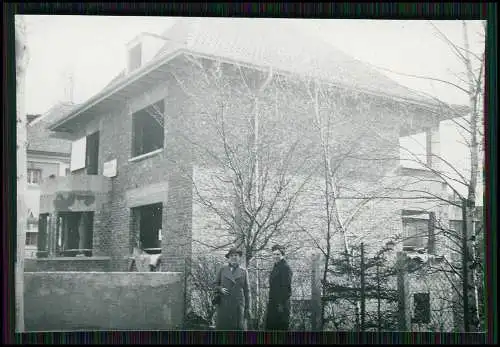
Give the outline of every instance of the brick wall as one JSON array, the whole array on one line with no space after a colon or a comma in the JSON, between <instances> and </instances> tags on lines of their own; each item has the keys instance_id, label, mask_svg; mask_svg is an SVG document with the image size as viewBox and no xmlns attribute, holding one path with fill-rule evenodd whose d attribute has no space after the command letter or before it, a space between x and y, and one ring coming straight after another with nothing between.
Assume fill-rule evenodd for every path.
<instances>
[{"instance_id":1,"label":"brick wall","mask_svg":"<svg viewBox=\"0 0 500 347\"><path fill-rule=\"evenodd\" d=\"M181 274L177 273L123 273L55 272L39 272L37 273L25 273L25 325L27 331L112 330L175 330L181 327L183 315L182 287Z\"/></svg>"},{"instance_id":2,"label":"brick wall","mask_svg":"<svg viewBox=\"0 0 500 347\"><path fill-rule=\"evenodd\" d=\"M130 203L127 192L163 182L168 186L168 195L161 201L164 205L163 236L164 267L181 268L182 259L192 251L189 243L191 228L195 235L213 239L221 225L216 219L192 204L193 193L189 183L192 173L191 161L206 163L210 155L195 145L200 143L220 156L221 142L214 134L215 126L223 113L227 126L226 131L233 144L245 145L251 142L251 125L255 104L235 67L225 66L226 77L221 85L216 86L209 80L206 84L204 77L184 61L175 59L169 66L178 79L168 78L149 89L116 104L114 112L102 116L98 124L100 132L100 169L105 161L117 159L117 176L113 178L109 222L105 222L104 214L95 238L99 254L112 256L113 271L125 271L130 248ZM375 162L366 163L363 159L368 153L394 156L400 128L422 126L415 119L427 111L419 107L328 87L326 91L330 97L322 99L320 106L320 117L331 114L336 118L330 134L334 140L334 157L340 160L345 147L355 147L354 155L342 166L344 175L361 179L360 171L375 176L376 171L384 175L395 160L387 160L385 165ZM285 78L272 80L269 86L259 98L260 130L263 146L269 150L270 162L284 153L292 142L301 140L291 166L310 156L309 165L317 164L320 151L318 144L318 131L314 124L313 104L301 81ZM155 156L130 163L132 136L132 112L161 99L165 101L166 117L165 148ZM388 207L373 203L373 208L365 213L372 220L354 229L352 238L362 232L369 245L371 240L381 241L380 234L400 230L400 219L394 211L400 211L394 204ZM314 213L318 213L316 202L322 196L315 194L302 198L301 202L310 201ZM248 156L248 147L240 147L240 157ZM377 232L366 234L366 230L378 224ZM310 225L311 229L318 233L322 231L318 225ZM252 77L261 82L263 76ZM376 186L376 179L367 183ZM386 213L374 212L379 210L390 211Z\"/></svg>"},{"instance_id":3,"label":"brick wall","mask_svg":"<svg viewBox=\"0 0 500 347\"><path fill-rule=\"evenodd\" d=\"M131 247L131 217L130 208L135 207L140 204L163 203L163 234L164 264L172 261L172 266L167 266L168 270L182 268L180 258L184 258L187 250L174 242L190 230L190 207L183 202L189 200L189 188L184 174L190 171L188 167L184 170L175 170L176 164L189 152L177 136L176 130L184 120L185 112L183 108L184 99L179 98L180 92L174 87L171 80L167 80L152 89L134 96L118 107L114 113L104 119L101 130L101 144L102 162L117 158L117 176L112 179L112 187L109 226L109 231L106 236L101 236L107 243L112 260L114 271L126 271ZM131 157L132 129L132 113L152 103L163 99L165 100L166 112L169 116L166 121L166 133L164 151L154 156L137 161L128 161ZM135 194L136 191L147 190L149 186L166 194Z\"/></svg>"},{"instance_id":4,"label":"brick wall","mask_svg":"<svg viewBox=\"0 0 500 347\"><path fill-rule=\"evenodd\" d=\"M409 330L414 331L442 331L447 332L454 331L457 327L453 313L453 298L456 293L457 287L459 292L461 288L458 280L452 275L448 275L444 272L440 272L429 270L442 267L447 271L451 272L449 268L444 264L440 264L432 260L418 271L408 274L407 284L408 286L407 307L409 319L408 326ZM411 318L415 316L414 293L429 293L430 303L430 321L427 323L418 323L412 322Z\"/></svg>"}]
</instances>

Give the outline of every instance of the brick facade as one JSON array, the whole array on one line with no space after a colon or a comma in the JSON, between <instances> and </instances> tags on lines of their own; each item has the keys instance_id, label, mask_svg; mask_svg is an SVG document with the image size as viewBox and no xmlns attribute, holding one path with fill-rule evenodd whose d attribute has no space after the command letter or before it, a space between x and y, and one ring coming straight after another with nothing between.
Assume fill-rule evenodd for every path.
<instances>
[{"instance_id":1,"label":"brick facade","mask_svg":"<svg viewBox=\"0 0 500 347\"><path fill-rule=\"evenodd\" d=\"M178 57L168 64L171 77L152 84L146 89L108 104L109 111L85 123L81 121L76 137L100 130L99 174L102 174L103 162L117 159L117 176L110 179L109 206L103 206L95 223L94 238L95 255L111 256L111 271L126 271L131 249L131 208L143 204L163 202L162 271L181 271L192 254L210 253L209 249L199 248L222 238L220 221L196 204L191 177L202 187L214 164L213 158L198 145L220 154L222 149L221 142L214 134L213 120L222 101L229 139L244 144L251 140L251 121L256 106L260 115L260 134L271 155L270 162L279 160L293 142L300 140L290 165L297 176L303 170L320 164L321 156L318 132L314 125L312 100L300 81L289 77L274 78L258 98L258 105L250 96L266 77L266 73L249 73L251 93L247 92L234 66L225 65L226 85L218 89L204 84L204 77L184 60ZM373 191L397 166L397 144L402 129L418 130L436 125L435 114L426 107L331 87L324 91L330 96L320 106L320 116L334 115L334 126L330 130L334 159L343 160L342 154L353 146L357 150L342 166L340 172L346 195L353 195L355 191L364 190ZM362 240L375 250L384 244L388 235L396 234L401 231L401 210L406 205L400 200L387 200L380 202L375 200L366 204L349 228L350 241L356 243ZM158 100L165 100L165 146L159 153L141 160L131 161L132 129L132 113ZM323 228L317 222L322 202L320 177L315 179L316 187L308 184L309 194L302 194L293 215L320 238ZM341 201L341 213L348 214L355 202ZM383 161L367 161L362 158L376 154L389 158ZM304 249L313 250L315 246L302 235ZM340 240L336 240L335 245L341 245Z\"/></svg>"}]
</instances>

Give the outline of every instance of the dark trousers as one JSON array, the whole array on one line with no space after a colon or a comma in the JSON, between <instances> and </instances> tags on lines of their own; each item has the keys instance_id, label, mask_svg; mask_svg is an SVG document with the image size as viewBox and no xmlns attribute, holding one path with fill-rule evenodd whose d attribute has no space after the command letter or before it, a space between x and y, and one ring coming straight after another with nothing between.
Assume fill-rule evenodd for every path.
<instances>
[{"instance_id":1,"label":"dark trousers","mask_svg":"<svg viewBox=\"0 0 500 347\"><path fill-rule=\"evenodd\" d=\"M277 304L271 303L268 304L265 328L267 330L280 330L285 331L289 329L290 306L288 302L281 305L283 311L279 311Z\"/></svg>"}]
</instances>

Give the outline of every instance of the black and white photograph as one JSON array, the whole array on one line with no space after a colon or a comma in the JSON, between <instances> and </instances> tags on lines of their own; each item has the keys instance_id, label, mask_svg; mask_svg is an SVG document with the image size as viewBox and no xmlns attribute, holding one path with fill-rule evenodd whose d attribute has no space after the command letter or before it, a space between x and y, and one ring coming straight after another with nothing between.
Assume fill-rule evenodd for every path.
<instances>
[{"instance_id":1,"label":"black and white photograph","mask_svg":"<svg viewBox=\"0 0 500 347\"><path fill-rule=\"evenodd\" d=\"M485 291L485 120L486 20L404 20L56 15L15 15L17 123L17 249L15 267L16 332L177 330L206 331L437 332L486 332L487 318Z\"/></svg>"}]
</instances>

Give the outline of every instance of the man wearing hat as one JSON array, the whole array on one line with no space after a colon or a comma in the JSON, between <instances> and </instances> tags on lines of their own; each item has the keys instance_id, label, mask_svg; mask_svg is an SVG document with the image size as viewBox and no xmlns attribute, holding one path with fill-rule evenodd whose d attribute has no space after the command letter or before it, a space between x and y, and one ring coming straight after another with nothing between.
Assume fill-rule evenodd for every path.
<instances>
[{"instance_id":1,"label":"man wearing hat","mask_svg":"<svg viewBox=\"0 0 500 347\"><path fill-rule=\"evenodd\" d=\"M269 296L267 308L266 326L266 330L288 330L289 325L291 289L292 273L291 269L284 258L285 251L283 246L275 245L272 248L273 258L275 263L270 275L269 284Z\"/></svg>"},{"instance_id":2,"label":"man wearing hat","mask_svg":"<svg viewBox=\"0 0 500 347\"><path fill-rule=\"evenodd\" d=\"M240 266L242 251L233 247L228 252L225 256L230 262L221 268L217 274L215 286L217 297L216 303L217 305L217 315L216 330L242 330L246 329L246 320L250 320L250 294L247 269Z\"/></svg>"}]
</instances>

